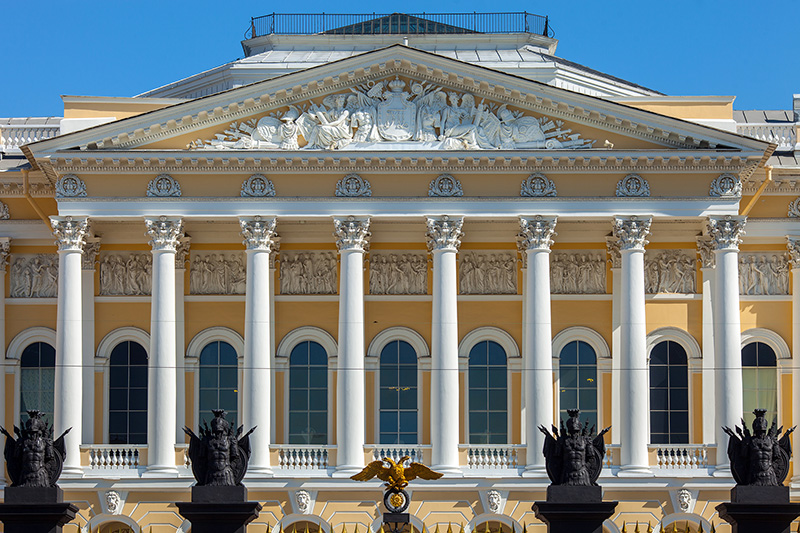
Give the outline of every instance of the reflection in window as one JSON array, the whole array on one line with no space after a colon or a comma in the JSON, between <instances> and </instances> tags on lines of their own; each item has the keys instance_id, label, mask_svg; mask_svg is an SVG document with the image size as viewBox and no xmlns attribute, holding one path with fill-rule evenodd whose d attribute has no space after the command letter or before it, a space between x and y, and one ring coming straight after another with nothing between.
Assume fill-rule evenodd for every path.
<instances>
[{"instance_id":1,"label":"reflection in window","mask_svg":"<svg viewBox=\"0 0 800 533\"><path fill-rule=\"evenodd\" d=\"M223 409L227 412L226 419L235 427L238 423L238 363L236 351L230 344L220 341L214 341L205 346L201 352L199 359L199 420L209 421L213 419L212 409Z\"/></svg>"},{"instance_id":2,"label":"reflection in window","mask_svg":"<svg viewBox=\"0 0 800 533\"><path fill-rule=\"evenodd\" d=\"M327 379L327 354L322 346L312 341L304 341L295 346L289 357L289 444L320 444L324 445L328 443L327 432L328 428L327 419L328 384Z\"/></svg>"},{"instance_id":3,"label":"reflection in window","mask_svg":"<svg viewBox=\"0 0 800 533\"><path fill-rule=\"evenodd\" d=\"M507 426L507 360L505 350L495 341L484 341L475 345L470 351L468 376L469 390L469 443L474 444L506 444L508 439Z\"/></svg>"},{"instance_id":4,"label":"reflection in window","mask_svg":"<svg viewBox=\"0 0 800 533\"><path fill-rule=\"evenodd\" d=\"M111 352L109 366L109 444L147 444L147 412L148 370L147 353L141 345L132 341L126 341L117 345Z\"/></svg>"},{"instance_id":5,"label":"reflection in window","mask_svg":"<svg viewBox=\"0 0 800 533\"><path fill-rule=\"evenodd\" d=\"M559 356L559 371L560 419L567 419L567 409L581 409L580 417L582 421L589 420L590 428L593 424L598 429L597 420L598 415L597 396L597 361L594 349L588 343L581 341L572 341L563 347Z\"/></svg>"},{"instance_id":6,"label":"reflection in window","mask_svg":"<svg viewBox=\"0 0 800 533\"><path fill-rule=\"evenodd\" d=\"M754 419L753 410L757 408L767 409L767 419L770 420L777 415L777 358L773 349L765 343L754 342L743 347L742 354L743 404L744 418L746 425L750 427Z\"/></svg>"},{"instance_id":7,"label":"reflection in window","mask_svg":"<svg viewBox=\"0 0 800 533\"><path fill-rule=\"evenodd\" d=\"M664 341L657 344L650 352L650 443L655 444L685 444L689 442L688 381L688 358L685 350L678 342Z\"/></svg>"},{"instance_id":8,"label":"reflection in window","mask_svg":"<svg viewBox=\"0 0 800 533\"><path fill-rule=\"evenodd\" d=\"M23 351L20 357L20 422L24 424L28 417L27 410L38 410L42 412L43 416L49 423L53 422L54 404L55 350L50 344L42 342L36 342L27 346Z\"/></svg>"},{"instance_id":9,"label":"reflection in window","mask_svg":"<svg viewBox=\"0 0 800 533\"><path fill-rule=\"evenodd\" d=\"M400 340L391 342L384 347L380 355L380 444L417 444L417 355L411 344Z\"/></svg>"}]
</instances>

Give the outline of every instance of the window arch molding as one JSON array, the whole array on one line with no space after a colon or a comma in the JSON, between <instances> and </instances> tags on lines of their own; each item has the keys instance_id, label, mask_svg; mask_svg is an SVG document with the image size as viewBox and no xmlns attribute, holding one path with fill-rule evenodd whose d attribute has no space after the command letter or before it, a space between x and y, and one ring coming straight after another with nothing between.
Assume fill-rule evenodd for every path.
<instances>
[{"instance_id":1,"label":"window arch molding","mask_svg":"<svg viewBox=\"0 0 800 533\"><path fill-rule=\"evenodd\" d=\"M499 522L513 531L522 532L523 528L522 524L518 522L508 515L489 513L483 513L471 519L465 527L465 533L472 533L470 532L480 533L480 527L487 522Z\"/></svg>"},{"instance_id":2,"label":"window arch molding","mask_svg":"<svg viewBox=\"0 0 800 533\"><path fill-rule=\"evenodd\" d=\"M238 358L242 358L244 354L244 341L242 336L238 332L226 327L216 326L205 329L194 336L188 345L185 357L197 360L203 350L209 343L218 341L225 342L232 346L237 354Z\"/></svg>"},{"instance_id":3,"label":"window arch molding","mask_svg":"<svg viewBox=\"0 0 800 533\"><path fill-rule=\"evenodd\" d=\"M145 331L139 328L130 326L116 329L108 333L101 341L98 346L96 357L102 360L103 365L107 365L112 351L120 342L131 341L140 344L145 350L149 360L150 339L150 335Z\"/></svg>"},{"instance_id":4,"label":"window arch molding","mask_svg":"<svg viewBox=\"0 0 800 533\"><path fill-rule=\"evenodd\" d=\"M131 528L131 531L136 532L141 532L141 526L133 519L123 514L115 515L107 514L103 513L95 516L87 522L86 529L92 531L106 524L113 523L121 523Z\"/></svg>"},{"instance_id":5,"label":"window arch molding","mask_svg":"<svg viewBox=\"0 0 800 533\"><path fill-rule=\"evenodd\" d=\"M566 345L574 341L582 341L588 344L593 348L598 359L611 359L611 354L608 345L603 337L596 331L590 328L582 326L572 326L561 331L553 337L552 345L553 357L559 360L561 352Z\"/></svg>"},{"instance_id":6,"label":"window arch molding","mask_svg":"<svg viewBox=\"0 0 800 533\"><path fill-rule=\"evenodd\" d=\"M294 513L285 516L274 525L280 531L282 530L288 533L291 531L290 528L293 524L301 522L309 522L317 524L322 533L332 533L332 529L331 524L319 516L312 514L301 514ZM306 341L311 339L302 339Z\"/></svg>"},{"instance_id":7,"label":"window arch molding","mask_svg":"<svg viewBox=\"0 0 800 533\"><path fill-rule=\"evenodd\" d=\"M702 358L702 352L696 339L689 333L679 328L673 327L663 327L652 331L647 336L647 349L648 357L652 349L661 342L670 341L675 342L680 345L686 351L688 360Z\"/></svg>"},{"instance_id":8,"label":"window arch molding","mask_svg":"<svg viewBox=\"0 0 800 533\"><path fill-rule=\"evenodd\" d=\"M56 344L56 331L50 328L37 326L26 329L16 335L10 343L6 354L6 358L15 361L15 364L19 364L20 357L25 348L31 344L37 342L43 342L48 344L55 348Z\"/></svg>"},{"instance_id":9,"label":"window arch molding","mask_svg":"<svg viewBox=\"0 0 800 533\"><path fill-rule=\"evenodd\" d=\"M338 347L336 342L332 335L320 328L312 326L304 326L295 329L286 334L281 340L276 349L276 356L286 358L287 360L295 346L301 342L308 341L313 341L321 345L325 350L329 358L338 355Z\"/></svg>"},{"instance_id":10,"label":"window arch molding","mask_svg":"<svg viewBox=\"0 0 800 533\"><path fill-rule=\"evenodd\" d=\"M459 358L468 359L471 351L474 346L480 342L487 341L493 341L500 345L505 351L507 358L520 357L520 350L514 338L506 331L496 327L490 326L485 326L474 329L465 335L462 339L459 345Z\"/></svg>"},{"instance_id":11,"label":"window arch molding","mask_svg":"<svg viewBox=\"0 0 800 533\"><path fill-rule=\"evenodd\" d=\"M410 328L398 326L388 328L375 335L369 345L367 352L367 357L380 357L381 352L385 346L391 342L399 340L404 341L411 345L414 349L418 358L430 356L430 351L427 343L421 334Z\"/></svg>"},{"instance_id":12,"label":"window arch molding","mask_svg":"<svg viewBox=\"0 0 800 533\"><path fill-rule=\"evenodd\" d=\"M751 328L741 333L741 347L744 347L755 342L761 342L768 345L775 353L778 360L785 359L791 359L791 352L787 343L779 334L771 330L764 328Z\"/></svg>"}]
</instances>

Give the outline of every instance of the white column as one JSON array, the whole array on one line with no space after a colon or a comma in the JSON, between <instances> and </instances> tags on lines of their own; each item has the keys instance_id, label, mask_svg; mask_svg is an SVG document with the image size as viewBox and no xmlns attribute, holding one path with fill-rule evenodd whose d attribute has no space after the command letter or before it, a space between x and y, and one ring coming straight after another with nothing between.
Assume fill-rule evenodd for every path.
<instances>
[{"instance_id":1,"label":"white column","mask_svg":"<svg viewBox=\"0 0 800 533\"><path fill-rule=\"evenodd\" d=\"M541 477L547 476L543 454L544 436L537 428L541 425L549 429L553 423L554 409L553 369L552 364L552 334L549 254L557 218L537 216L532 218L520 217L520 230L518 241L520 249L527 257L526 280L523 301L524 316L523 323L523 366L526 384L525 388L527 465L523 475Z\"/></svg>"},{"instance_id":2,"label":"white column","mask_svg":"<svg viewBox=\"0 0 800 533\"><path fill-rule=\"evenodd\" d=\"M11 241L9 237L0 238L0 347L4 355L6 352L5 323L5 279ZM5 419L5 390L6 372L4 367L0 372L0 425L7 428L12 427L19 422L16 420L9 421ZM0 453L0 486L6 486L5 475L5 463L4 458Z\"/></svg>"},{"instance_id":3,"label":"white column","mask_svg":"<svg viewBox=\"0 0 800 533\"><path fill-rule=\"evenodd\" d=\"M700 257L700 262L702 277L702 427L702 442L709 443L716 441L715 371L713 305L714 269L714 252L709 237L702 236L697 238L697 246Z\"/></svg>"},{"instance_id":4,"label":"white column","mask_svg":"<svg viewBox=\"0 0 800 533\"><path fill-rule=\"evenodd\" d=\"M792 357L793 361L792 370L792 426L800 426L800 391L800 353L800 236L787 236L787 243L792 269ZM796 449L793 458L793 474L792 483L800 483L800 456Z\"/></svg>"},{"instance_id":5,"label":"white column","mask_svg":"<svg viewBox=\"0 0 800 533\"><path fill-rule=\"evenodd\" d=\"M163 475L172 475L176 473L175 448L177 398L176 373L176 314L175 291L175 254L183 233L183 221L179 218L168 218L163 216L158 219L145 218L145 222L153 253L151 312L151 335L148 372L148 474Z\"/></svg>"},{"instance_id":6,"label":"white column","mask_svg":"<svg viewBox=\"0 0 800 533\"><path fill-rule=\"evenodd\" d=\"M612 338L611 353L612 357L611 364L612 373L611 396L611 423L610 440L612 444L619 445L621 428L619 424L621 417L620 376L620 300L621 278L621 256L618 239L609 236L606 240L607 251L611 265L612 287Z\"/></svg>"},{"instance_id":7,"label":"white column","mask_svg":"<svg viewBox=\"0 0 800 533\"><path fill-rule=\"evenodd\" d=\"M270 451L272 417L272 361L271 350L274 319L269 302L273 291L270 264L270 256L274 249L277 237L275 231L276 219L256 217L239 218L244 244L246 248L246 285L244 343L244 366L242 391L242 421L246 431L256 426L256 430L250 437L252 452L247 474L254 476L271 476Z\"/></svg>"},{"instance_id":8,"label":"white column","mask_svg":"<svg viewBox=\"0 0 800 533\"><path fill-rule=\"evenodd\" d=\"M368 250L370 218L366 217L358 218L352 216L345 218L334 218L334 231L340 256L339 321L338 332L336 437L337 441L337 476L349 476L360 471L364 465L365 425L365 376L364 363L365 355L364 334L364 253Z\"/></svg>"},{"instance_id":9,"label":"white column","mask_svg":"<svg viewBox=\"0 0 800 533\"><path fill-rule=\"evenodd\" d=\"M88 226L87 218L77 219L70 217L51 217L51 223L58 247L59 263L56 338L56 360L54 410L54 431L56 437L65 431L71 429L65 438L66 453L63 470L65 474L81 475L80 448L82 437L82 402L83 398L82 357L82 301L81 286L82 250Z\"/></svg>"},{"instance_id":10,"label":"white column","mask_svg":"<svg viewBox=\"0 0 800 533\"><path fill-rule=\"evenodd\" d=\"M649 434L649 377L646 346L644 252L652 218L631 216L614 218L613 233L619 243L621 257L620 314L620 372L620 395L624 404L619 423L620 430L621 462L620 476L634 476L653 475L649 466L648 452Z\"/></svg>"},{"instance_id":11,"label":"white column","mask_svg":"<svg viewBox=\"0 0 800 533\"><path fill-rule=\"evenodd\" d=\"M82 280L81 284L83 325L82 330L82 359L83 363L82 372L83 385L82 392L82 422L83 429L82 444L94 444L94 419L96 410L95 387L95 367L94 363L95 351L95 314L94 310L95 274L95 266L100 247L100 239L87 237L84 244L82 263Z\"/></svg>"},{"instance_id":12,"label":"white column","mask_svg":"<svg viewBox=\"0 0 800 533\"><path fill-rule=\"evenodd\" d=\"M431 365L431 428L432 462L434 470L452 475L461 473L458 450L460 431L459 425L460 403L458 356L457 281L456 255L461 244L463 217L427 217L427 236L428 248L433 256Z\"/></svg>"},{"instance_id":13,"label":"white column","mask_svg":"<svg viewBox=\"0 0 800 533\"><path fill-rule=\"evenodd\" d=\"M730 476L730 467L727 456L728 437L722 429L722 425L732 428L741 420L743 405L743 391L741 357L741 332L739 299L738 246L744 233L745 217L737 216L710 217L707 222L707 232L711 239L714 250L716 268L713 298L714 341L716 374L715 392L717 417L716 422L717 468L715 476Z\"/></svg>"},{"instance_id":14,"label":"white column","mask_svg":"<svg viewBox=\"0 0 800 533\"><path fill-rule=\"evenodd\" d=\"M189 252L191 239L183 236L176 247L175 264L175 291L176 313L176 396L177 400L176 411L176 444L183 444L187 441L183 429L186 424L186 389L185 354L185 270Z\"/></svg>"}]
</instances>

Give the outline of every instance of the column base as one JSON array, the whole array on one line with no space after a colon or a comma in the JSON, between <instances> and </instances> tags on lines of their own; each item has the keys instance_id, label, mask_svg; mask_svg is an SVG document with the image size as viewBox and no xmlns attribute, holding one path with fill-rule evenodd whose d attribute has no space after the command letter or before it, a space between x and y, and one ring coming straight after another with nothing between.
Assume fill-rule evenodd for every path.
<instances>
[{"instance_id":1,"label":"column base","mask_svg":"<svg viewBox=\"0 0 800 533\"><path fill-rule=\"evenodd\" d=\"M336 467L334 471L331 475L334 478L348 478L362 471L365 465L342 465Z\"/></svg>"},{"instance_id":2,"label":"column base","mask_svg":"<svg viewBox=\"0 0 800 533\"><path fill-rule=\"evenodd\" d=\"M165 465L150 465L152 466L147 466L145 471L142 475L142 477L174 477L178 475L178 471L175 466Z\"/></svg>"},{"instance_id":3,"label":"column base","mask_svg":"<svg viewBox=\"0 0 800 533\"><path fill-rule=\"evenodd\" d=\"M713 477L724 478L732 478L732 474L729 463L724 465L718 465L715 469L712 474Z\"/></svg>"},{"instance_id":4,"label":"column base","mask_svg":"<svg viewBox=\"0 0 800 533\"><path fill-rule=\"evenodd\" d=\"M449 477L463 477L464 475L462 468L460 466L448 465L435 465L430 468L435 471L443 474Z\"/></svg>"},{"instance_id":5,"label":"column base","mask_svg":"<svg viewBox=\"0 0 800 533\"><path fill-rule=\"evenodd\" d=\"M653 477L656 475L651 471L649 466L637 465L627 465L625 466L621 466L617 474L618 477Z\"/></svg>"},{"instance_id":6,"label":"column base","mask_svg":"<svg viewBox=\"0 0 800 533\"><path fill-rule=\"evenodd\" d=\"M543 465L528 465L522 473L522 477L527 478L548 478L546 467Z\"/></svg>"},{"instance_id":7,"label":"column base","mask_svg":"<svg viewBox=\"0 0 800 533\"><path fill-rule=\"evenodd\" d=\"M274 473L272 469L268 466L257 466L249 465L247 471L245 475L245 479L251 478L266 477L274 477Z\"/></svg>"},{"instance_id":8,"label":"column base","mask_svg":"<svg viewBox=\"0 0 800 533\"><path fill-rule=\"evenodd\" d=\"M83 477L85 473L83 467L79 466L69 466L71 467L64 466L62 473L62 477L66 477L77 478Z\"/></svg>"}]
</instances>

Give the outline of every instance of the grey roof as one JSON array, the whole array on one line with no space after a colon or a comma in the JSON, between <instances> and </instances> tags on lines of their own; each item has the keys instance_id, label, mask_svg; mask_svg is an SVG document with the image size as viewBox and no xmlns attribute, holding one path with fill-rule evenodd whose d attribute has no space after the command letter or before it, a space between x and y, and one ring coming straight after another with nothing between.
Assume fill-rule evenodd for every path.
<instances>
[{"instance_id":1,"label":"grey roof","mask_svg":"<svg viewBox=\"0 0 800 533\"><path fill-rule=\"evenodd\" d=\"M768 160L767 164L776 167L800 167L800 155L794 152L775 152Z\"/></svg>"},{"instance_id":2,"label":"grey roof","mask_svg":"<svg viewBox=\"0 0 800 533\"><path fill-rule=\"evenodd\" d=\"M738 123L754 123L785 122L794 122L794 113L790 110L733 110L733 119Z\"/></svg>"}]
</instances>

